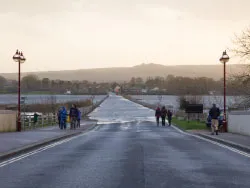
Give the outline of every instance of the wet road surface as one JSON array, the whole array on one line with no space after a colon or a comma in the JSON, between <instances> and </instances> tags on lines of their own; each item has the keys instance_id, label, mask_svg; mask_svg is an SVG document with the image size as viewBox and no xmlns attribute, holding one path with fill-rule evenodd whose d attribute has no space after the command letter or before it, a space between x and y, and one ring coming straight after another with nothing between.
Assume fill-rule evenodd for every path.
<instances>
[{"instance_id":1,"label":"wet road surface","mask_svg":"<svg viewBox=\"0 0 250 188\"><path fill-rule=\"evenodd\" d=\"M13 163L0 167L0 187L3 188L162 188L210 188L214 187L223 188L250 188L250 159L246 157L205 141L181 133L170 127L157 127L154 122L153 111L142 107L116 96L111 96L97 109L91 115L91 117L99 120L99 126L95 129L83 135L77 137L69 141L28 157L26 157Z\"/></svg>"}]
</instances>

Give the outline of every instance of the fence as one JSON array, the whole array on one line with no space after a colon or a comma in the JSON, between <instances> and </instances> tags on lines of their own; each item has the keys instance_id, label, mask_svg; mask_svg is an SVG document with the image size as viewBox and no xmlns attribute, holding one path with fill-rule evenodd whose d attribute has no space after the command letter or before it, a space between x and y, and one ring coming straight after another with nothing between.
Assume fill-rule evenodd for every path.
<instances>
[{"instance_id":1,"label":"fence","mask_svg":"<svg viewBox=\"0 0 250 188\"><path fill-rule=\"evenodd\" d=\"M37 118L37 122L34 121L34 114L24 114L21 116L22 130L27 130L36 128L41 127L51 126L56 124L57 122L57 115L55 114L40 114Z\"/></svg>"},{"instance_id":2,"label":"fence","mask_svg":"<svg viewBox=\"0 0 250 188\"><path fill-rule=\"evenodd\" d=\"M57 116L57 114L51 114L53 113L47 114L38 114L37 122L34 121L34 113L25 113L27 114L22 114L21 116L22 130L28 130L41 127L51 126L56 125L58 121ZM96 108L105 100L109 97L107 95L104 99L99 102L97 102L94 104L90 106L84 107L79 108L79 109L81 112L83 117L90 113Z\"/></svg>"}]
</instances>

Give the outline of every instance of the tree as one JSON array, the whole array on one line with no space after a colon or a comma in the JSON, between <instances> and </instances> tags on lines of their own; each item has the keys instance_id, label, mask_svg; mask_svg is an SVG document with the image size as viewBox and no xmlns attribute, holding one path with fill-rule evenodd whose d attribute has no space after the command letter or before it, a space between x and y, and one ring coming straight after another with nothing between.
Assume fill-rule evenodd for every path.
<instances>
[{"instance_id":1,"label":"tree","mask_svg":"<svg viewBox=\"0 0 250 188\"><path fill-rule=\"evenodd\" d=\"M131 87L134 87L136 83L136 81L135 77L132 77L129 83Z\"/></svg>"},{"instance_id":2,"label":"tree","mask_svg":"<svg viewBox=\"0 0 250 188\"><path fill-rule=\"evenodd\" d=\"M114 81L111 85L111 89L114 90L114 89L118 84L115 82Z\"/></svg>"},{"instance_id":3,"label":"tree","mask_svg":"<svg viewBox=\"0 0 250 188\"><path fill-rule=\"evenodd\" d=\"M182 110L185 110L186 108L189 104L189 103L186 98L185 96L179 96L178 100L179 104L179 108Z\"/></svg>"},{"instance_id":4,"label":"tree","mask_svg":"<svg viewBox=\"0 0 250 188\"><path fill-rule=\"evenodd\" d=\"M43 78L42 81L42 88L44 89L48 89L50 86L50 82L49 78Z\"/></svg>"},{"instance_id":5,"label":"tree","mask_svg":"<svg viewBox=\"0 0 250 188\"><path fill-rule=\"evenodd\" d=\"M137 77L135 80L135 83L138 85L142 85L143 83L143 79L141 77Z\"/></svg>"},{"instance_id":6,"label":"tree","mask_svg":"<svg viewBox=\"0 0 250 188\"><path fill-rule=\"evenodd\" d=\"M235 54L237 56L244 60L250 60L250 27L245 30L239 35L235 35L235 38L233 42L234 43L234 47L232 50ZM243 72L239 74L234 76L236 80L241 82L242 87L249 94L244 94L250 97L249 92L250 85L249 87L250 79L250 65L249 65L245 67Z\"/></svg>"},{"instance_id":7,"label":"tree","mask_svg":"<svg viewBox=\"0 0 250 188\"><path fill-rule=\"evenodd\" d=\"M30 90L28 91L40 89L40 82L39 78L35 75L30 74L32 75L28 75L24 77L23 76L21 83L22 81L22 87L25 89Z\"/></svg>"},{"instance_id":8,"label":"tree","mask_svg":"<svg viewBox=\"0 0 250 188\"><path fill-rule=\"evenodd\" d=\"M5 85L7 81L4 77L0 76L0 92L3 91Z\"/></svg>"},{"instance_id":9,"label":"tree","mask_svg":"<svg viewBox=\"0 0 250 188\"><path fill-rule=\"evenodd\" d=\"M243 31L242 31L241 35L235 35L235 38L233 42L235 45L234 49L232 51L238 56L245 59L249 59L250 61L250 26L249 28Z\"/></svg>"}]
</instances>

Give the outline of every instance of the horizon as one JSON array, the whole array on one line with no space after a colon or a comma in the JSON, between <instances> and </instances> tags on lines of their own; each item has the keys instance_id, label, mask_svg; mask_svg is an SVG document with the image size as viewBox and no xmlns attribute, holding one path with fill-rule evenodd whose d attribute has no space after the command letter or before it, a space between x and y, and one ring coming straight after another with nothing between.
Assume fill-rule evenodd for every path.
<instances>
[{"instance_id":1,"label":"horizon","mask_svg":"<svg viewBox=\"0 0 250 188\"><path fill-rule=\"evenodd\" d=\"M20 1L16 0L5 1L1 0L0 12L1 32L0 39L4 46L0 50L1 73L16 73L18 68L17 63L13 62L12 57L17 49L22 50L27 60L21 67L21 72L35 72L88 69L126 67L136 66L138 62L147 63L152 62L166 66L185 65L211 65L220 64L219 59L223 51L232 47L232 41L234 34L238 34L249 26L250 13L248 9L250 5L250 0L213 0L207 1L191 0L187 1L179 0L145 0L142 4L142 0L118 0L114 2L110 0L95 0L90 2L85 0L74 1L70 0L39 1L27 0ZM239 58L231 58L229 63L238 64ZM230 51L228 56L233 57Z\"/></svg>"},{"instance_id":2,"label":"horizon","mask_svg":"<svg viewBox=\"0 0 250 188\"><path fill-rule=\"evenodd\" d=\"M204 64L200 65L196 64L188 64L172 65L168 65L153 63L143 63L139 64L131 66L127 66L121 67L123 66L117 67L105 67L89 68L74 69L70 69L54 70L37 71L29 71L25 72L23 71L21 72L26 74L29 73L33 74L31 73L53 72L68 71L87 70L91 70L104 69L108 69L125 68L132 68L140 66L149 65L154 65L159 66L157 65L168 67L168 66L172 67L177 66L222 66L219 64ZM19 72L0 72L0 75L9 74L14 74ZM227 65L241 65L239 64L234 64L230 63Z\"/></svg>"}]
</instances>

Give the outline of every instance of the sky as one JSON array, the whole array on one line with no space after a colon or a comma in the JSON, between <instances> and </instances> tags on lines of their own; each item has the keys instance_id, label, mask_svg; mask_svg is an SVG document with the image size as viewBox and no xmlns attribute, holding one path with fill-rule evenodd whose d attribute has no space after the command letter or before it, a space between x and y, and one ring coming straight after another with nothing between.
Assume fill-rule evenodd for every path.
<instances>
[{"instance_id":1,"label":"sky","mask_svg":"<svg viewBox=\"0 0 250 188\"><path fill-rule=\"evenodd\" d=\"M129 67L144 63L154 63L166 65L209 64L219 64L219 59L223 50L231 47L234 34L240 32L250 26L250 0L244 0L21 0L0 0L0 21L1 25L0 36L1 45L0 52L0 72L17 72L17 63L13 62L12 57L17 49L22 50L27 60L22 66L22 71L41 71L64 70L107 67ZM229 63L238 63L238 58L233 58Z\"/></svg>"}]
</instances>

